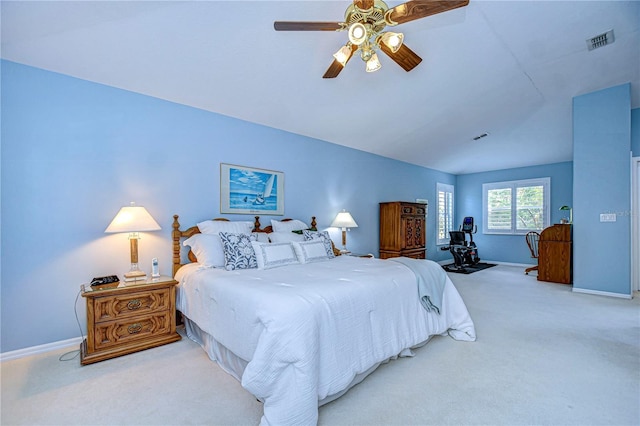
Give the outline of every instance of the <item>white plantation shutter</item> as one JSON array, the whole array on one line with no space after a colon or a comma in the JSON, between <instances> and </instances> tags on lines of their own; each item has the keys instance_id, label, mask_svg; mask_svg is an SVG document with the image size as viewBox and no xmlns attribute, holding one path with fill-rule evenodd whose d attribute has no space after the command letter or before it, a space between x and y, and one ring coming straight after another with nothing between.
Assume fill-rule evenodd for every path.
<instances>
[{"instance_id":1,"label":"white plantation shutter","mask_svg":"<svg viewBox=\"0 0 640 426\"><path fill-rule=\"evenodd\" d=\"M550 222L550 178L533 179L483 184L483 234L524 234L529 231L540 231L548 226Z\"/></svg>"},{"instance_id":2,"label":"white plantation shutter","mask_svg":"<svg viewBox=\"0 0 640 426\"><path fill-rule=\"evenodd\" d=\"M454 229L454 186L452 185L437 183L438 208L437 221L437 240L436 244L440 245L445 244L449 244L450 239L449 235L449 231Z\"/></svg>"}]
</instances>

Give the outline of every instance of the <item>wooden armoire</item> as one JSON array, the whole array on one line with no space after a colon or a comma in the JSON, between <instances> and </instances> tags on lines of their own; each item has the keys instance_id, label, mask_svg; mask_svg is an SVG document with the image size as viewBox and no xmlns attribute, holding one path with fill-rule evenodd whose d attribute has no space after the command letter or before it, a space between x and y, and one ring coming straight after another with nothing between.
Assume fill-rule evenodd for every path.
<instances>
[{"instance_id":1,"label":"wooden armoire","mask_svg":"<svg viewBox=\"0 0 640 426\"><path fill-rule=\"evenodd\" d=\"M422 259L426 259L426 204L410 202L397 201L380 203L380 241L379 258L384 259L403 256L413 258Z\"/></svg>"}]
</instances>

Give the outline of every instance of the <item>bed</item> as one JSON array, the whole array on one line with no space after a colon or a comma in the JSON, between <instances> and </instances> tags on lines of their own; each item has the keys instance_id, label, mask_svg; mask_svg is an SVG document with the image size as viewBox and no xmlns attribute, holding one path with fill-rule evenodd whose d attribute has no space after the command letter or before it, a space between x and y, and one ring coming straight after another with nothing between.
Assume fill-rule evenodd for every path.
<instances>
[{"instance_id":1,"label":"bed","mask_svg":"<svg viewBox=\"0 0 640 426\"><path fill-rule=\"evenodd\" d=\"M263 229L257 216L254 222L204 221L183 231L175 214L173 226L173 270L177 282L177 308L182 314L188 337L200 344L210 357L262 402L264 408L261 425L312 425L317 423L319 406L339 397L385 362L396 357L411 356L412 350L423 345L434 335L448 335L457 340L475 341L475 328L463 300L442 268L430 260L415 260L422 273L399 261L338 255L327 233L315 231L315 217L307 228L298 230L304 222L296 220L274 221ZM246 245L237 252L250 257L249 243L258 267L229 260L239 238ZM440 291L429 288L430 295L423 296L423 287L434 284ZM201 240L214 243L206 250L202 248ZM225 266L220 265L220 249L224 257Z\"/></svg>"}]
</instances>

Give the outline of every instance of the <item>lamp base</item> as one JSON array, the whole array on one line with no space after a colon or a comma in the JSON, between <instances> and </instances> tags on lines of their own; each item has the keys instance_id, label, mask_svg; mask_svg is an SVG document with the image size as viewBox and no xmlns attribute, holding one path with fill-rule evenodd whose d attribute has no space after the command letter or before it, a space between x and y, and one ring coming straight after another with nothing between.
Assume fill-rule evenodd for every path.
<instances>
[{"instance_id":1,"label":"lamp base","mask_svg":"<svg viewBox=\"0 0 640 426\"><path fill-rule=\"evenodd\" d=\"M140 270L133 270L124 274L125 280L125 282L138 281L146 280L147 277L145 272Z\"/></svg>"},{"instance_id":2,"label":"lamp base","mask_svg":"<svg viewBox=\"0 0 640 426\"><path fill-rule=\"evenodd\" d=\"M130 271L124 274L125 278L131 278L142 277L146 276L146 273L144 271L138 270L133 270L135 271Z\"/></svg>"}]
</instances>

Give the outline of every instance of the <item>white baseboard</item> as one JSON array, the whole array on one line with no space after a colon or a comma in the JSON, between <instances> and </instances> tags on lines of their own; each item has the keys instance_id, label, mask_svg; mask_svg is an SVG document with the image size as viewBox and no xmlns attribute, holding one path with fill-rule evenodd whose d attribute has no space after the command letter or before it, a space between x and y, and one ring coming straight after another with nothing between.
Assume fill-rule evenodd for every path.
<instances>
[{"instance_id":1,"label":"white baseboard","mask_svg":"<svg viewBox=\"0 0 640 426\"><path fill-rule=\"evenodd\" d=\"M574 286L572 289L573 292L580 293L612 297L628 299L632 299L633 298L631 294L623 294L619 293L609 292L594 290L587 289L577 288Z\"/></svg>"},{"instance_id":2,"label":"white baseboard","mask_svg":"<svg viewBox=\"0 0 640 426\"><path fill-rule=\"evenodd\" d=\"M36 346L35 346L13 351L2 353L0 353L0 362L16 359L51 351L65 348L69 348L75 346L78 350L80 344L85 337L79 337L70 339Z\"/></svg>"},{"instance_id":3,"label":"white baseboard","mask_svg":"<svg viewBox=\"0 0 640 426\"><path fill-rule=\"evenodd\" d=\"M498 265L508 266L521 267L526 269L527 268L535 266L535 264L514 263L508 262L497 261L487 260L482 259L481 262L486 263L492 263Z\"/></svg>"}]
</instances>

